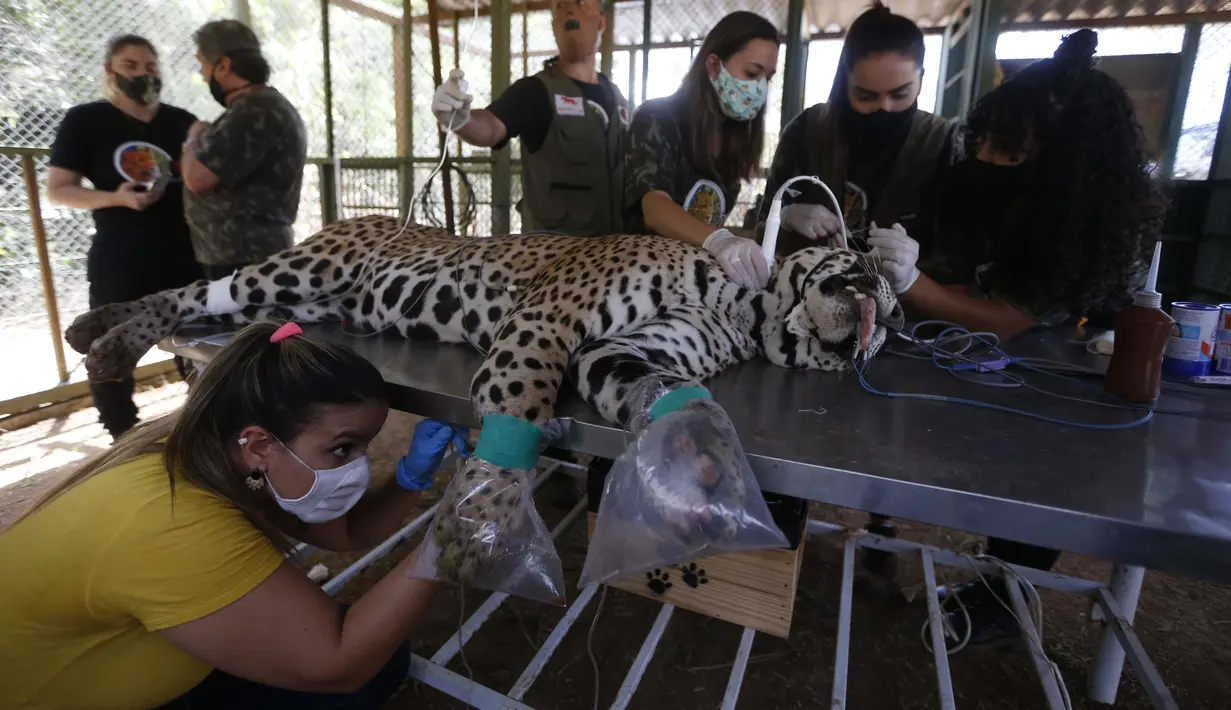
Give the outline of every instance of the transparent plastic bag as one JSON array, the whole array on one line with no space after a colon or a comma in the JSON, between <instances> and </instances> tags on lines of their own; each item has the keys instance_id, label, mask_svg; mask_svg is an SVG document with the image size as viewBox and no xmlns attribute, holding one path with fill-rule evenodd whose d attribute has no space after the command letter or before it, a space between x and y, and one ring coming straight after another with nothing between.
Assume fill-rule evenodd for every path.
<instances>
[{"instance_id":1,"label":"transparent plastic bag","mask_svg":"<svg viewBox=\"0 0 1231 710\"><path fill-rule=\"evenodd\" d=\"M409 574L414 578L436 579L560 605L565 603L562 567L549 532L533 503L534 470L502 468L472 455L460 465L443 494L418 558Z\"/></svg>"},{"instance_id":2,"label":"transparent plastic bag","mask_svg":"<svg viewBox=\"0 0 1231 710\"><path fill-rule=\"evenodd\" d=\"M633 575L711 555L748 550L789 546L787 539L774 522L729 419L721 407L708 399L692 399L670 413L651 418L649 406L633 425L635 440L612 467L605 484L594 531L579 582L580 587ZM672 390L656 385L648 388L642 401L653 403Z\"/></svg>"}]
</instances>

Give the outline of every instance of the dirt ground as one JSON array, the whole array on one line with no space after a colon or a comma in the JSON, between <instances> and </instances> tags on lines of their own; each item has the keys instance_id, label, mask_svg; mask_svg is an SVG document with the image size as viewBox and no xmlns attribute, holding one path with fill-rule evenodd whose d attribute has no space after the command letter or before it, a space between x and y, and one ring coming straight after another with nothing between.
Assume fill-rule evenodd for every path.
<instances>
[{"instance_id":1,"label":"dirt ground","mask_svg":"<svg viewBox=\"0 0 1231 710\"><path fill-rule=\"evenodd\" d=\"M1182 709L1231 708L1231 589L1150 572L1146 580L1137 617L1137 631ZM836 635L841 553L837 540L813 537L807 547L790 639L757 635L741 694L740 708L819 708L828 706ZM931 655L920 642L920 629L927 612L923 601L893 604L856 596L847 706L874 710L938 708ZM712 708L720 705L742 630L732 625L677 609L631 704L632 708ZM39 492L70 470L72 462L59 467L46 464L50 456L85 455L108 445L90 409L0 436L0 529ZM506 692L565 611L526 601L509 598L466 646L465 659L477 681ZM950 657L958 708L1025 710L1046 707L1029 658L1020 646L991 651L966 651ZM660 607L656 602L610 589L595 631L593 647L601 668L599 694L603 707L612 701ZM1044 590L1046 651L1062 670L1076 709L1097 707L1084 698L1087 674L1101 627L1089 620L1089 603ZM585 646L596 603L589 604L524 700L529 706L557 710L587 710L594 705L595 677ZM458 628L458 590L443 588L435 609L413 638L416 653L428 657ZM390 471L406 447L415 417L393 412L370 457L374 475ZM585 553L585 526L576 523L557 541L571 598ZM413 681L390 703L389 708L460 708L465 705ZM352 602L418 542L407 542L346 586L339 599ZM969 542L968 536L927 526L900 523L903 537L953 548ZM538 508L550 527L573 505L565 486L548 486L537 497ZM169 410L181 400L183 385L177 384L140 394L144 414ZM1107 579L1109 564L1066 554L1058 571L1094 579ZM1128 668L1116 707L1134 709L1152 707ZM815 505L813 516L861 525L862 513ZM303 564L325 563L334 574L360 555L315 554ZM897 577L905 588L923 582L919 566L904 558ZM466 615L478 608L487 594L471 592L465 598ZM468 672L460 656L448 666L464 676ZM960 571L950 570L951 582L963 578Z\"/></svg>"}]
</instances>

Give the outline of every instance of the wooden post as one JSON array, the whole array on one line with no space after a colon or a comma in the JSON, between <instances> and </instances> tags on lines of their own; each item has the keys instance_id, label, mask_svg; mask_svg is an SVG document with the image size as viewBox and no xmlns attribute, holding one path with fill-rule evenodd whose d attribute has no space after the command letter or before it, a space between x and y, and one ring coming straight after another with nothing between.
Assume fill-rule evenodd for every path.
<instances>
[{"instance_id":1,"label":"wooden post","mask_svg":"<svg viewBox=\"0 0 1231 710\"><path fill-rule=\"evenodd\" d=\"M60 384L66 383L69 377L64 353L61 329L44 226L42 219L36 169L34 159L31 155L26 154L21 157L21 162L38 261L48 319L53 341L53 347Z\"/></svg>"},{"instance_id":2,"label":"wooden post","mask_svg":"<svg viewBox=\"0 0 1231 710\"><path fill-rule=\"evenodd\" d=\"M439 31L439 12L437 0L428 0L431 53L433 68L434 87L438 87L443 83ZM453 198L451 186L450 161L446 160L442 166L439 177L442 181L446 219L446 230L452 234L455 230L453 207ZM439 136L439 145L442 155L447 148L446 134L443 127L438 130Z\"/></svg>"}]
</instances>

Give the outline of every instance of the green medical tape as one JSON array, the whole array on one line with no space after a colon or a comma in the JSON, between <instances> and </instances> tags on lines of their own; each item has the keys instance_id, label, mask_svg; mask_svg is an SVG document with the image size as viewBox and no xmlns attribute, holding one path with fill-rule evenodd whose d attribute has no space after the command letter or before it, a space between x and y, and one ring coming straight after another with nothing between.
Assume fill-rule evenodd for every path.
<instances>
[{"instance_id":1,"label":"green medical tape","mask_svg":"<svg viewBox=\"0 0 1231 710\"><path fill-rule=\"evenodd\" d=\"M473 456L502 468L532 470L537 465L541 432L534 424L523 419L503 414L492 414L482 417L482 425Z\"/></svg>"},{"instance_id":2,"label":"green medical tape","mask_svg":"<svg viewBox=\"0 0 1231 710\"><path fill-rule=\"evenodd\" d=\"M700 387L684 387L669 392L658 398L651 407L649 412L651 421L656 420L679 409L689 402L700 399L705 400L712 400L712 396L706 388Z\"/></svg>"}]
</instances>

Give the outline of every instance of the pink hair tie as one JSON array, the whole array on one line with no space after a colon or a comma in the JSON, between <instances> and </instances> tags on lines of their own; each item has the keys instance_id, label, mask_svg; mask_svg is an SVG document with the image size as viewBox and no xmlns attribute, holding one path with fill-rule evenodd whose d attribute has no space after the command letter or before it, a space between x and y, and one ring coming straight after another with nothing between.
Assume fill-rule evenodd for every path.
<instances>
[{"instance_id":1,"label":"pink hair tie","mask_svg":"<svg viewBox=\"0 0 1231 710\"><path fill-rule=\"evenodd\" d=\"M276 330L270 339L270 343L277 343L287 338L294 336L303 334L301 327L293 322L287 322Z\"/></svg>"}]
</instances>

